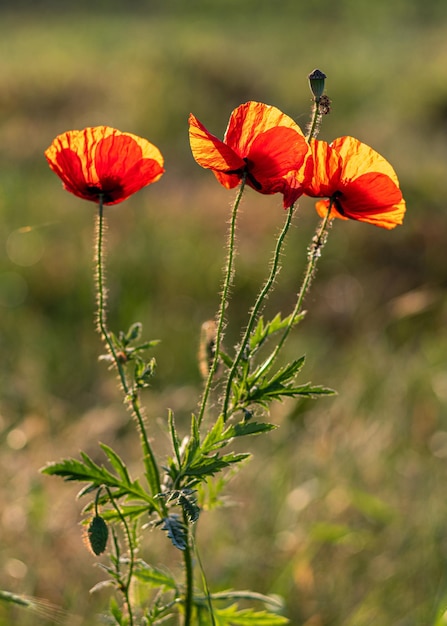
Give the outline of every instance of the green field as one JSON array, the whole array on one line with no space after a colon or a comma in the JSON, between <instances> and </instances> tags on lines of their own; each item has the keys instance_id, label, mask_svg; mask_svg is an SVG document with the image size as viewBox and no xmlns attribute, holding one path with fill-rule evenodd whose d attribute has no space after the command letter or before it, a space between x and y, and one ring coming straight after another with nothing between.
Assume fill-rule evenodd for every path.
<instances>
[{"instance_id":1,"label":"green field","mask_svg":"<svg viewBox=\"0 0 447 626\"><path fill-rule=\"evenodd\" d=\"M109 320L112 330L141 320L147 336L162 340L156 352L158 367L153 387L144 397L157 450L167 451L166 414L171 407L186 431L200 394L201 382L196 360L200 325L217 311L227 224L234 193L219 186L210 172L198 168L189 151L187 118L191 111L216 135L222 136L231 110L249 99L276 105L305 128L312 100L306 77L316 66L325 72L333 113L324 119L320 139L353 135L386 156L397 171L408 207L404 225L391 232L360 223L337 221L332 230L306 307L309 312L288 345L289 358L307 354L305 378L336 389L339 395L316 402L289 402L273 407L272 420L281 427L267 437L251 442L253 458L229 484L225 493L229 506L201 515L198 538L211 589L247 588L283 596L292 626L441 626L447 605L447 254L447 3L437 0L336 0L209 0L121 3L79 3L76 12L45 1L31 11L23 1L0 10L0 427L1 439L0 588L45 598L69 612L66 625L98 625L108 602L108 592L87 593L103 576L83 544L80 525L82 502L74 500L78 489L38 473L45 462L86 451L99 461L98 440L115 446L138 472L136 435L107 366L97 360L102 348L94 329L93 253L94 207L65 192L42 155L55 136L66 130L104 124L146 137L162 150L167 170L161 181L108 211ZM285 219L280 196L263 197L248 189L244 199L238 239L237 280L233 290L226 345L234 343L266 272L275 236ZM267 311L290 311L305 266L306 249L318 220L311 201L303 199L288 240L281 276ZM142 547L146 560L178 567L176 550L148 534ZM52 623L0 603L0 625Z\"/></svg>"}]
</instances>

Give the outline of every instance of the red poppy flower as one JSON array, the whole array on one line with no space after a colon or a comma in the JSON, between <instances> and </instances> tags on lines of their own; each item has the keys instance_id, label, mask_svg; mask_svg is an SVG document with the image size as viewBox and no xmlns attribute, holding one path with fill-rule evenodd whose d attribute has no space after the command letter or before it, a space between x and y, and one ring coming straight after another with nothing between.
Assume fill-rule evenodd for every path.
<instances>
[{"instance_id":1,"label":"red poppy flower","mask_svg":"<svg viewBox=\"0 0 447 626\"><path fill-rule=\"evenodd\" d=\"M311 142L314 164L314 174L310 182L305 182L305 194L312 197L325 197L329 200L317 202L316 209L321 216L325 216L332 202L331 217L356 220L370 223L389 230L402 223L406 207L399 186L399 181L393 168L384 158L367 145L352 137L346 136L334 140L330 145L323 141L315 140Z\"/></svg>"},{"instance_id":2,"label":"red poppy flower","mask_svg":"<svg viewBox=\"0 0 447 626\"><path fill-rule=\"evenodd\" d=\"M44 154L51 168L61 179L65 189L77 196L98 203L102 195L104 204L110 205L119 203L143 187L157 181L163 174L163 158L159 150L147 140L129 133L124 133L106 126L88 127L81 131L69 131L56 137Z\"/></svg>"},{"instance_id":3,"label":"red poppy flower","mask_svg":"<svg viewBox=\"0 0 447 626\"><path fill-rule=\"evenodd\" d=\"M192 153L198 164L207 169L211 169L219 182L228 189L236 187L245 175L247 184L257 191L264 194L282 193L284 198L284 206L289 207L302 193L298 176L286 177L289 172L300 170L310 154L309 147L299 126L289 117L273 106L251 101L240 106L232 112L223 141L213 135L191 114L189 118L189 134Z\"/></svg>"}]
</instances>

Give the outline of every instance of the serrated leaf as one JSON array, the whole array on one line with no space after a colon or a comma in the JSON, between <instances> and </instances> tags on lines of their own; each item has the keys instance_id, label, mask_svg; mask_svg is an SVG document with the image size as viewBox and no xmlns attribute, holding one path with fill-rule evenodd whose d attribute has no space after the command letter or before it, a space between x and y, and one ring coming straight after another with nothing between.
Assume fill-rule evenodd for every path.
<instances>
[{"instance_id":1,"label":"serrated leaf","mask_svg":"<svg viewBox=\"0 0 447 626\"><path fill-rule=\"evenodd\" d=\"M216 421L206 435L203 441L201 448L202 453L206 454L224 446L228 442L228 438L223 437L222 433L225 425L223 415L220 415Z\"/></svg>"},{"instance_id":2,"label":"serrated leaf","mask_svg":"<svg viewBox=\"0 0 447 626\"><path fill-rule=\"evenodd\" d=\"M59 462L48 463L41 471L45 474L52 475L57 475L63 477L65 481L72 481L89 482L96 486L107 484L112 484L114 487L119 481L109 471L95 464L85 453L81 453L82 461L75 459L66 459Z\"/></svg>"},{"instance_id":3,"label":"serrated leaf","mask_svg":"<svg viewBox=\"0 0 447 626\"><path fill-rule=\"evenodd\" d=\"M278 313L273 319L265 323L262 315L259 319L256 327L253 331L249 341L249 348L252 353L258 350L271 335L284 329L289 326L292 318L292 314L282 319L280 314ZM295 316L292 326L296 325L305 317L305 311L300 314Z\"/></svg>"},{"instance_id":4,"label":"serrated leaf","mask_svg":"<svg viewBox=\"0 0 447 626\"><path fill-rule=\"evenodd\" d=\"M267 423L261 423L249 421L244 421L232 425L224 431L224 435L229 438L252 435L256 435L261 433L270 431L277 428L277 426L273 424Z\"/></svg>"},{"instance_id":5,"label":"serrated leaf","mask_svg":"<svg viewBox=\"0 0 447 626\"><path fill-rule=\"evenodd\" d=\"M319 396L325 396L336 395L335 391L331 389L319 386L314 386L309 383L295 387L291 386L284 386L280 384L273 385L266 388L259 389L256 393L249 397L252 402L261 404L268 403L269 400L274 399L280 400L286 397L298 397L315 398Z\"/></svg>"},{"instance_id":6,"label":"serrated leaf","mask_svg":"<svg viewBox=\"0 0 447 626\"><path fill-rule=\"evenodd\" d=\"M183 510L187 518L190 523L195 523L199 519L200 513L200 508L197 503L197 499L194 493L185 493L186 489L179 495L179 503Z\"/></svg>"},{"instance_id":7,"label":"serrated leaf","mask_svg":"<svg viewBox=\"0 0 447 626\"><path fill-rule=\"evenodd\" d=\"M187 545L187 531L184 524L179 518L178 514L172 514L162 519L162 530L166 531L168 537L171 541L175 547L182 551L186 549Z\"/></svg>"},{"instance_id":8,"label":"serrated leaf","mask_svg":"<svg viewBox=\"0 0 447 626\"><path fill-rule=\"evenodd\" d=\"M250 456L248 453L241 453L237 454L231 453L230 454L222 456L215 455L211 457L201 457L196 464L188 468L184 473L187 476L204 478L202 477L213 475L218 472L233 464L238 463Z\"/></svg>"},{"instance_id":9,"label":"serrated leaf","mask_svg":"<svg viewBox=\"0 0 447 626\"><path fill-rule=\"evenodd\" d=\"M230 426L224 429L225 423L221 414L206 436L201 447L202 454L207 454L225 446L235 437L258 434L278 428L274 424L251 422L245 421Z\"/></svg>"},{"instance_id":10,"label":"serrated leaf","mask_svg":"<svg viewBox=\"0 0 447 626\"><path fill-rule=\"evenodd\" d=\"M127 476L127 480L124 480L119 476L114 475L103 466L98 466L86 453L81 452L82 460L72 459L66 459L59 462L53 462L46 465L40 472L49 475L54 475L62 477L66 482L84 482L88 484L79 492L78 497L85 495L97 489L102 486L108 486L114 490L113 494L116 499L123 497L134 498L145 502L156 511L158 507L154 500L141 486L137 480L133 481Z\"/></svg>"},{"instance_id":11,"label":"serrated leaf","mask_svg":"<svg viewBox=\"0 0 447 626\"><path fill-rule=\"evenodd\" d=\"M262 385L265 389L269 386L273 386L277 383L283 384L283 385L293 379L300 372L304 365L305 361L305 357L303 356L291 363L281 368L271 377L267 383Z\"/></svg>"}]
</instances>

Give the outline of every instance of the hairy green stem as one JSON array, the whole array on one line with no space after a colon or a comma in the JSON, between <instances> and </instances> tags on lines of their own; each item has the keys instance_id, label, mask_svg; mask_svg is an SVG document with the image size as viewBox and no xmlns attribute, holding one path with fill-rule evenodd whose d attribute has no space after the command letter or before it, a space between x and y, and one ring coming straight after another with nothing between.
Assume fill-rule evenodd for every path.
<instances>
[{"instance_id":1,"label":"hairy green stem","mask_svg":"<svg viewBox=\"0 0 447 626\"><path fill-rule=\"evenodd\" d=\"M233 278L234 270L235 243L236 223L238 210L245 186L246 174L244 173L239 190L234 202L232 211L227 248L227 259L224 271L224 281L217 321L217 327L215 345L215 352L212 364L210 368L202 398L198 419L199 427L204 417L206 406L211 389L214 376L217 370L219 359L219 353L223 335L225 323L225 314L228 302L229 293Z\"/></svg>"},{"instance_id":2,"label":"hairy green stem","mask_svg":"<svg viewBox=\"0 0 447 626\"><path fill-rule=\"evenodd\" d=\"M125 399L130 405L138 424L144 455L144 460L147 480L151 489L152 496L156 496L161 490L160 477L157 464L146 432L143 414L140 406L138 393L128 382L123 365L118 356L107 326L106 317L106 298L107 291L105 283L104 254L104 243L105 221L103 201L103 197L100 195L97 225L96 266L97 317L98 329L117 370Z\"/></svg>"},{"instance_id":3,"label":"hairy green stem","mask_svg":"<svg viewBox=\"0 0 447 626\"><path fill-rule=\"evenodd\" d=\"M312 114L311 121L309 125L308 130L306 137L307 141L310 141L310 139L315 138L318 134L321 121L322 117L319 106L320 98L315 96L312 110Z\"/></svg>"},{"instance_id":4,"label":"hairy green stem","mask_svg":"<svg viewBox=\"0 0 447 626\"><path fill-rule=\"evenodd\" d=\"M238 367L245 350L261 307L274 283L280 269L280 258L283 244L291 223L294 210L294 204L288 210L286 220L277 240L268 278L262 288L251 311L248 323L237 353L229 372L224 395L223 409L222 412L224 421L226 421L227 417L231 394L231 386Z\"/></svg>"},{"instance_id":5,"label":"hairy green stem","mask_svg":"<svg viewBox=\"0 0 447 626\"><path fill-rule=\"evenodd\" d=\"M133 626L134 622L133 611L130 596L130 587L132 580L135 561L135 556L133 540L128 523L117 504L108 486L105 486L109 499L118 515L123 526L127 540L129 552L129 563L126 581L120 580L120 590L124 597L125 604L127 608L129 620L129 626Z\"/></svg>"},{"instance_id":6,"label":"hairy green stem","mask_svg":"<svg viewBox=\"0 0 447 626\"><path fill-rule=\"evenodd\" d=\"M191 526L184 511L183 513L183 520L187 534L187 540L185 549L183 551L183 556L185 571L185 583L184 622L184 626L191 626L193 603L193 566L192 557L191 534Z\"/></svg>"}]
</instances>

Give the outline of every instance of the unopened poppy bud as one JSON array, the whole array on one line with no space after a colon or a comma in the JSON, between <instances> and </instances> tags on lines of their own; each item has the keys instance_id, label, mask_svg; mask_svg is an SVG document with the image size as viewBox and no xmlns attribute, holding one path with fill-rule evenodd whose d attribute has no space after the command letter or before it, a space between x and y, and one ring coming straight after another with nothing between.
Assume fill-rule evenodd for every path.
<instances>
[{"instance_id":1,"label":"unopened poppy bud","mask_svg":"<svg viewBox=\"0 0 447 626\"><path fill-rule=\"evenodd\" d=\"M95 515L89 524L85 538L88 546L94 554L98 556L105 551L108 538L108 528L104 519L100 515Z\"/></svg>"},{"instance_id":2,"label":"unopened poppy bud","mask_svg":"<svg viewBox=\"0 0 447 626\"><path fill-rule=\"evenodd\" d=\"M325 86L325 82L326 76L323 72L318 69L316 69L308 75L309 84L310 88L317 102L323 94Z\"/></svg>"}]
</instances>

